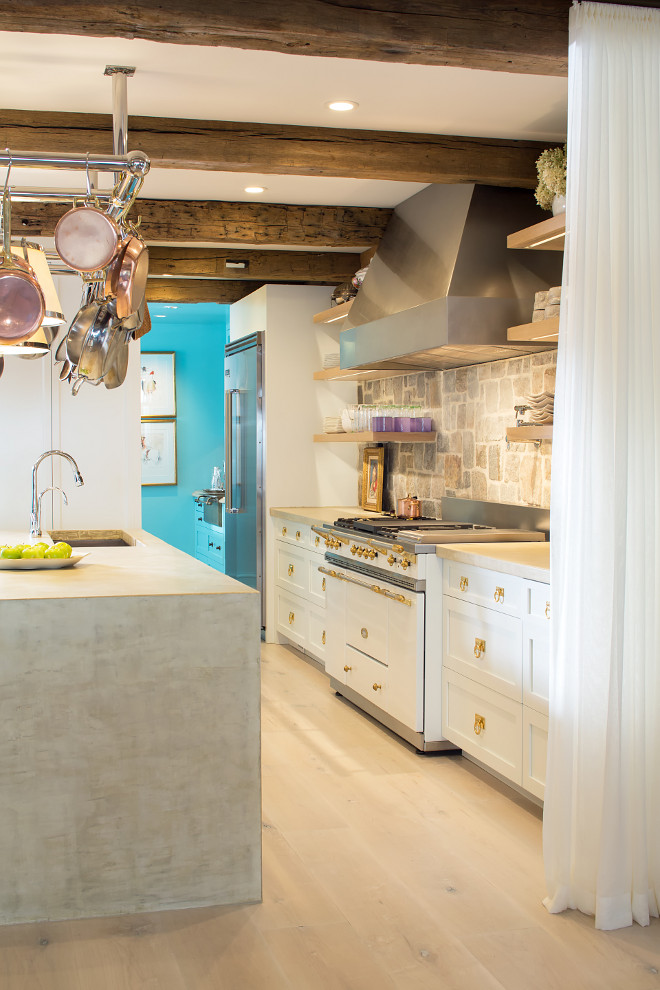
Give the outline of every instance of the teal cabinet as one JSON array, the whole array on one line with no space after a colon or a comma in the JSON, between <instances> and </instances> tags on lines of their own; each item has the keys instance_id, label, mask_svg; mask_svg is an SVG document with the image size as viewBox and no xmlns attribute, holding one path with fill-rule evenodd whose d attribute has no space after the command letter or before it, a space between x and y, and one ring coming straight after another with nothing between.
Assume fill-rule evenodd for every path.
<instances>
[{"instance_id":1,"label":"teal cabinet","mask_svg":"<svg viewBox=\"0 0 660 990\"><path fill-rule=\"evenodd\" d=\"M224 527L218 526L208 523L204 519L203 507L195 505L195 555L197 559L220 571L225 572L225 550Z\"/></svg>"}]
</instances>

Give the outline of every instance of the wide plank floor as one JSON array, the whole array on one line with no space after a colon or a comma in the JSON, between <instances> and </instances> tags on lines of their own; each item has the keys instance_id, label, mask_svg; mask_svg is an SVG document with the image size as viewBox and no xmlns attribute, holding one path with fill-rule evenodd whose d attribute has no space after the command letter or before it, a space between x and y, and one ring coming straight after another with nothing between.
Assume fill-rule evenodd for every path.
<instances>
[{"instance_id":1,"label":"wide plank floor","mask_svg":"<svg viewBox=\"0 0 660 990\"><path fill-rule=\"evenodd\" d=\"M451 990L648 990L660 990L660 922L610 933L596 932L592 920L574 912L550 917L542 906L543 882L540 813L459 756L419 755L331 692L325 676L285 647L263 646L263 903L248 906L168 912L73 922L49 922L0 928L0 990Z\"/></svg>"}]
</instances>

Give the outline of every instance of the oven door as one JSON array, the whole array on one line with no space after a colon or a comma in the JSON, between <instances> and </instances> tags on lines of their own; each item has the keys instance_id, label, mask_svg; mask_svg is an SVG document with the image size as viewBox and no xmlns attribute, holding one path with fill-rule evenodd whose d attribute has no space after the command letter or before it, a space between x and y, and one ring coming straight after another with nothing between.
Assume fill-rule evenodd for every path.
<instances>
[{"instance_id":1,"label":"oven door","mask_svg":"<svg viewBox=\"0 0 660 990\"><path fill-rule=\"evenodd\" d=\"M398 726L380 716L379 711L413 733L423 733L424 648L425 595L423 591L409 591L380 578L366 576L346 562L341 565L334 563L318 567L326 577L326 588L329 616L337 616L339 629L333 637L334 646L326 660L326 670L332 679L334 688L398 732Z\"/></svg>"}]
</instances>

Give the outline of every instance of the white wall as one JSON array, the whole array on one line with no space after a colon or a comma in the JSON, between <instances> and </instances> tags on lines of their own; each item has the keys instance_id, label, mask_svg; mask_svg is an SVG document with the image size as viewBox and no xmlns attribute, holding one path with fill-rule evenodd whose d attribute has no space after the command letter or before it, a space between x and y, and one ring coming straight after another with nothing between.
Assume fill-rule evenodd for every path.
<instances>
[{"instance_id":1,"label":"white wall","mask_svg":"<svg viewBox=\"0 0 660 990\"><path fill-rule=\"evenodd\" d=\"M60 458L50 458L41 465L38 475L39 491L52 484L62 486L69 497L69 506L65 507L58 493L43 499L43 528L104 528L139 527L141 514L139 435L140 427L140 383L139 344L132 344L127 378L122 386L114 390L84 385L77 396L72 396L70 387L59 382L59 366L53 364L55 344L49 356L29 361L6 357L4 374L0 381L0 517L3 529L28 531L31 499L31 469L39 455L49 449L60 449L68 452L76 459L85 482L82 488L75 487L69 465ZM81 280L75 276L60 276L55 282L68 326L80 306Z\"/></svg>"}]
</instances>

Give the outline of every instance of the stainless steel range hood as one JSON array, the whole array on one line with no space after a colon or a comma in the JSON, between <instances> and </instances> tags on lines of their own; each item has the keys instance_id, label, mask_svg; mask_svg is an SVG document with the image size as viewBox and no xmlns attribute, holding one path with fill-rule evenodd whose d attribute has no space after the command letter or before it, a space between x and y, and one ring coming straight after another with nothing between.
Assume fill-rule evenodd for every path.
<instances>
[{"instance_id":1,"label":"stainless steel range hood","mask_svg":"<svg viewBox=\"0 0 660 990\"><path fill-rule=\"evenodd\" d=\"M407 371L451 368L472 365L551 348L554 344L508 344L507 327L531 322L535 292L561 283L563 255L555 251L507 250L507 234L545 219L531 191L473 184L437 185L427 187L397 206L346 319L340 345L340 368L369 368Z\"/></svg>"}]
</instances>

